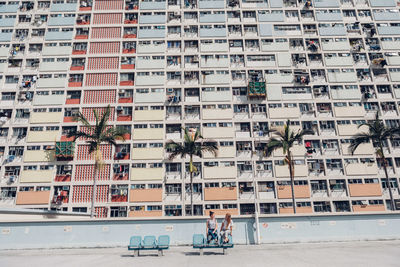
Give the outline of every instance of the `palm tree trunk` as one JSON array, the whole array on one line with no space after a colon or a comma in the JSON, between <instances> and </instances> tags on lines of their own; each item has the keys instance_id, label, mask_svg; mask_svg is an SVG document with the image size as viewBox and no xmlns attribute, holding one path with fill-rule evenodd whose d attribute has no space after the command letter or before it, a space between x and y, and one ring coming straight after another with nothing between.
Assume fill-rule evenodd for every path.
<instances>
[{"instance_id":1,"label":"palm tree trunk","mask_svg":"<svg viewBox=\"0 0 400 267\"><path fill-rule=\"evenodd\" d=\"M190 156L190 167L189 165L190 171L190 199L191 203L190 201L191 216L195 215L193 213L193 164L192 160L193 156L191 154Z\"/></svg>"},{"instance_id":2,"label":"palm tree trunk","mask_svg":"<svg viewBox=\"0 0 400 267\"><path fill-rule=\"evenodd\" d=\"M296 204L295 200L294 185L294 168L293 163L292 156L290 152L290 150L288 150L287 155L289 169L290 179L291 186L292 202L294 214L296 214Z\"/></svg>"},{"instance_id":3,"label":"palm tree trunk","mask_svg":"<svg viewBox=\"0 0 400 267\"><path fill-rule=\"evenodd\" d=\"M98 164L96 161L95 165L94 174L93 188L92 192L91 209L91 218L94 218L95 214L95 210L94 206L96 197L97 189L96 187L98 175Z\"/></svg>"},{"instance_id":4,"label":"palm tree trunk","mask_svg":"<svg viewBox=\"0 0 400 267\"><path fill-rule=\"evenodd\" d=\"M395 205L391 188L391 186L387 169L387 161L384 155L383 149L383 145L381 144L380 143L381 156L382 162L384 169L386 179L387 187L389 191L391 207L391 210L395 211Z\"/></svg>"},{"instance_id":5,"label":"palm tree trunk","mask_svg":"<svg viewBox=\"0 0 400 267\"><path fill-rule=\"evenodd\" d=\"M95 209L94 207L96 198L97 190L96 186L98 177L98 174L101 160L99 154L100 152L101 154L99 145L97 145L95 152L94 150L95 164L94 169L93 188L92 192L91 209L91 215L90 213L91 218L94 218L95 216Z\"/></svg>"}]
</instances>

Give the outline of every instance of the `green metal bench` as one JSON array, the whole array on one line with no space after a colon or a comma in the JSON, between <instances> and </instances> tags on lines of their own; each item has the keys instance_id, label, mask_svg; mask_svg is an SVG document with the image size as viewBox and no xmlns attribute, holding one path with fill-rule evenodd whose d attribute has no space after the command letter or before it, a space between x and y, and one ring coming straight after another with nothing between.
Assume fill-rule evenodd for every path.
<instances>
[{"instance_id":1,"label":"green metal bench","mask_svg":"<svg viewBox=\"0 0 400 267\"><path fill-rule=\"evenodd\" d=\"M158 252L158 256L162 256L163 255L163 251L169 249L170 237L167 235L163 235L159 236L158 241L157 241L155 236L145 236L142 241L141 236L133 236L130 238L130 242L128 246L128 250L133 251L135 256L139 256L139 252L142 250L157 250Z\"/></svg>"},{"instance_id":2,"label":"green metal bench","mask_svg":"<svg viewBox=\"0 0 400 267\"><path fill-rule=\"evenodd\" d=\"M234 246L233 241L231 236L229 236L229 241L228 243L224 243L222 242L222 238L219 239L221 239L219 243L217 243L214 241L208 244L207 243L206 239L203 234L194 234L193 237L193 248L195 249L199 249L200 251L200 255L203 255L204 249L221 248L223 249L223 254L227 256L227 252L228 248L233 248Z\"/></svg>"}]
</instances>

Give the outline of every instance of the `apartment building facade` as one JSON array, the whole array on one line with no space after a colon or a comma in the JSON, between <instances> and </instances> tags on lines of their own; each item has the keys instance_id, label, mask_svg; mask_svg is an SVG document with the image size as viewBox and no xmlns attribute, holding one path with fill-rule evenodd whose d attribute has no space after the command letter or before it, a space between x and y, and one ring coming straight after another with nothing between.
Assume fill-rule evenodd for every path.
<instances>
[{"instance_id":1,"label":"apartment building facade","mask_svg":"<svg viewBox=\"0 0 400 267\"><path fill-rule=\"evenodd\" d=\"M399 126L400 76L400 26L399 3L394 0L143 0L68 0L10 1L0 0L0 153L1 157L0 206L58 210L74 212L89 212L94 173L94 163L85 140L71 140L66 136L72 129L85 129L72 119L79 110L94 123L93 108L101 114L109 104L112 110L109 123L129 130L125 142L119 141L117 148L104 144L101 149L105 164L99 175L95 205L97 216L102 218L181 216L191 216L188 165L188 159L167 160L169 153L164 147L167 140L182 141L182 128L199 129L204 138L216 140L220 149L216 158L209 154L194 160L197 171L194 175L194 215L204 215L209 210L236 215L261 214L293 214L288 168L281 150L268 157L263 152L270 135L267 130L282 126L290 118L292 130L309 129L315 131L294 147L296 212L308 214L390 212L389 192L381 162L376 161L374 143L361 145L353 155L347 151L352 134L364 130L357 125L374 118L377 111L388 126ZM390 181L394 198L399 199L400 155L400 138L386 143Z\"/></svg>"}]
</instances>

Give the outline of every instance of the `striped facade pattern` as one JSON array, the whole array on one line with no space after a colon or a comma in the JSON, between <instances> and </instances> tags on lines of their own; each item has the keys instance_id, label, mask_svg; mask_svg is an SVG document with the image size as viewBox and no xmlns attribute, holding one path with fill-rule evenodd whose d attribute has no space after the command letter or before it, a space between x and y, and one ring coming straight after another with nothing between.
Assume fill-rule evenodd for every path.
<instances>
[{"instance_id":1,"label":"striped facade pattern","mask_svg":"<svg viewBox=\"0 0 400 267\"><path fill-rule=\"evenodd\" d=\"M89 58L88 61L88 69L90 70L94 70L113 69L118 69L119 67L119 58L117 57L100 57L98 58Z\"/></svg>"},{"instance_id":2,"label":"striped facade pattern","mask_svg":"<svg viewBox=\"0 0 400 267\"><path fill-rule=\"evenodd\" d=\"M116 90L90 90L88 91L84 91L84 98L83 103L86 104L106 103L114 103L116 100Z\"/></svg>"},{"instance_id":3,"label":"striped facade pattern","mask_svg":"<svg viewBox=\"0 0 400 267\"><path fill-rule=\"evenodd\" d=\"M120 49L120 43L118 42L91 42L90 44L90 48L89 53L92 54L112 54L119 53Z\"/></svg>"},{"instance_id":4,"label":"striped facade pattern","mask_svg":"<svg viewBox=\"0 0 400 267\"><path fill-rule=\"evenodd\" d=\"M94 132L94 127L90 127L82 126L80 127L80 131L85 132L83 133L93 134ZM80 140L86 141L89 139L83 138L81 136ZM112 127L113 126L108 125L106 129L108 129Z\"/></svg>"},{"instance_id":5,"label":"striped facade pattern","mask_svg":"<svg viewBox=\"0 0 400 267\"><path fill-rule=\"evenodd\" d=\"M92 197L93 189L93 185L78 185L73 187L72 202L75 203L81 203L90 202ZM97 186L96 197L96 201L99 202L107 202L108 200L109 185L99 185Z\"/></svg>"},{"instance_id":6,"label":"striped facade pattern","mask_svg":"<svg viewBox=\"0 0 400 267\"><path fill-rule=\"evenodd\" d=\"M86 75L86 81L85 85L88 86L116 86L118 82L118 74L116 73L91 73Z\"/></svg>"},{"instance_id":7,"label":"striped facade pattern","mask_svg":"<svg viewBox=\"0 0 400 267\"><path fill-rule=\"evenodd\" d=\"M94 10L122 10L124 7L124 0L98 0L94 1Z\"/></svg>"},{"instance_id":8,"label":"striped facade pattern","mask_svg":"<svg viewBox=\"0 0 400 267\"><path fill-rule=\"evenodd\" d=\"M94 172L95 166L93 165L78 165L76 166L75 177L75 181L80 181L78 182L87 181L93 181L94 177ZM97 179L99 181L106 181L110 180L110 171L111 169L109 164L106 164L99 169L99 171Z\"/></svg>"},{"instance_id":9,"label":"striped facade pattern","mask_svg":"<svg viewBox=\"0 0 400 267\"><path fill-rule=\"evenodd\" d=\"M94 39L113 39L120 38L121 36L121 28L119 27L106 27L108 28L103 27L99 27L97 28L92 28L91 34L91 38Z\"/></svg>"},{"instance_id":10,"label":"striped facade pattern","mask_svg":"<svg viewBox=\"0 0 400 267\"><path fill-rule=\"evenodd\" d=\"M77 148L77 160L94 160L94 154L89 154L89 145L78 145ZM100 145L100 150L102 154L102 159L105 160L110 160L112 157L112 149L111 145L103 144L104 145Z\"/></svg>"},{"instance_id":11,"label":"striped facade pattern","mask_svg":"<svg viewBox=\"0 0 400 267\"><path fill-rule=\"evenodd\" d=\"M93 20L93 24L121 24L122 22L123 14L121 13L112 13L114 14L106 13L102 13L100 14L94 14Z\"/></svg>"},{"instance_id":12,"label":"striped facade pattern","mask_svg":"<svg viewBox=\"0 0 400 267\"><path fill-rule=\"evenodd\" d=\"M95 207L95 213L97 218L106 218L108 213L108 208L106 207Z\"/></svg>"}]
</instances>

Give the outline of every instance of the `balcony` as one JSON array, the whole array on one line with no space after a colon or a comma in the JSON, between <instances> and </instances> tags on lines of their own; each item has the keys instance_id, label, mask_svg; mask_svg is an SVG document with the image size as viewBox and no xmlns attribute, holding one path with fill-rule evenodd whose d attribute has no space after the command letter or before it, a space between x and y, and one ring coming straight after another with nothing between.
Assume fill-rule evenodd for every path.
<instances>
[{"instance_id":1,"label":"balcony","mask_svg":"<svg viewBox=\"0 0 400 267\"><path fill-rule=\"evenodd\" d=\"M304 146L305 145L294 145L290 150L293 156L296 157L296 156L300 157L304 157L306 154L306 150ZM273 153L275 157L280 157L287 156L283 154L283 151L280 147L280 149L274 151Z\"/></svg>"},{"instance_id":2,"label":"balcony","mask_svg":"<svg viewBox=\"0 0 400 267\"><path fill-rule=\"evenodd\" d=\"M308 185L294 185L294 190L295 198L310 198L311 194L310 193L310 189ZM279 199L290 199L292 198L291 187L290 185L278 185L277 188L277 194Z\"/></svg>"},{"instance_id":3,"label":"balcony","mask_svg":"<svg viewBox=\"0 0 400 267\"><path fill-rule=\"evenodd\" d=\"M363 106L345 106L341 107L334 107L333 110L336 117L364 117L366 114L366 112Z\"/></svg>"},{"instance_id":4,"label":"balcony","mask_svg":"<svg viewBox=\"0 0 400 267\"><path fill-rule=\"evenodd\" d=\"M155 189L131 189L130 191L130 195L129 202L162 202L162 198L163 192L162 188L157 188Z\"/></svg>"},{"instance_id":5,"label":"balcony","mask_svg":"<svg viewBox=\"0 0 400 267\"><path fill-rule=\"evenodd\" d=\"M133 181L163 181L164 177L164 169L162 168L133 168L131 169L131 173L130 180Z\"/></svg>"},{"instance_id":6,"label":"balcony","mask_svg":"<svg viewBox=\"0 0 400 267\"><path fill-rule=\"evenodd\" d=\"M57 71L61 71L59 72L67 71L69 68L69 64L67 64L64 62L43 62L40 64L39 71L48 72Z\"/></svg>"},{"instance_id":7,"label":"balcony","mask_svg":"<svg viewBox=\"0 0 400 267\"><path fill-rule=\"evenodd\" d=\"M139 70L144 69L163 69L166 67L166 63L165 59L151 59L153 58L147 59L143 59L140 57L138 57L137 60L136 64L136 68Z\"/></svg>"},{"instance_id":8,"label":"balcony","mask_svg":"<svg viewBox=\"0 0 400 267\"><path fill-rule=\"evenodd\" d=\"M235 187L224 187L220 188L216 187L208 187L204 188L204 200L207 201L212 201L231 200L236 200L237 198L237 188Z\"/></svg>"},{"instance_id":9,"label":"balcony","mask_svg":"<svg viewBox=\"0 0 400 267\"><path fill-rule=\"evenodd\" d=\"M202 84L208 85L209 84L229 84L231 79L230 78L229 74L212 74L204 75L203 73L202 78Z\"/></svg>"},{"instance_id":10,"label":"balcony","mask_svg":"<svg viewBox=\"0 0 400 267\"><path fill-rule=\"evenodd\" d=\"M29 122L32 124L39 124L54 123L58 123L62 121L63 116L62 112L35 112L31 113Z\"/></svg>"},{"instance_id":11,"label":"balcony","mask_svg":"<svg viewBox=\"0 0 400 267\"><path fill-rule=\"evenodd\" d=\"M28 131L27 138L27 142L37 142L39 143L44 142L53 142L56 140L58 140L59 132L60 131Z\"/></svg>"},{"instance_id":12,"label":"balcony","mask_svg":"<svg viewBox=\"0 0 400 267\"><path fill-rule=\"evenodd\" d=\"M206 179L223 179L236 178L237 174L237 168L234 166L218 166L210 167L204 166L203 171L203 178Z\"/></svg>"},{"instance_id":13,"label":"balcony","mask_svg":"<svg viewBox=\"0 0 400 267\"><path fill-rule=\"evenodd\" d=\"M201 57L200 64L201 67L204 68L228 68L230 63L228 58L226 57L217 58L211 57L212 58L205 57Z\"/></svg>"},{"instance_id":14,"label":"balcony","mask_svg":"<svg viewBox=\"0 0 400 267\"><path fill-rule=\"evenodd\" d=\"M137 47L137 52L138 54L157 53L164 53L166 50L166 45L165 43L155 44L156 43L148 44L141 44L139 43Z\"/></svg>"},{"instance_id":15,"label":"balcony","mask_svg":"<svg viewBox=\"0 0 400 267\"><path fill-rule=\"evenodd\" d=\"M136 78L136 85L139 86L156 85L160 85L164 86L165 84L165 75L137 75Z\"/></svg>"},{"instance_id":16,"label":"balcony","mask_svg":"<svg viewBox=\"0 0 400 267\"><path fill-rule=\"evenodd\" d=\"M51 6L50 11L53 12L75 12L77 9L77 4L76 2L74 3L52 3Z\"/></svg>"},{"instance_id":17,"label":"balcony","mask_svg":"<svg viewBox=\"0 0 400 267\"><path fill-rule=\"evenodd\" d=\"M213 211L216 216L220 216L223 217L228 213L229 213L234 216L237 215L239 215L239 210L236 208L232 208L234 209L206 209L204 210L204 214L209 214L209 211Z\"/></svg>"},{"instance_id":18,"label":"balcony","mask_svg":"<svg viewBox=\"0 0 400 267\"><path fill-rule=\"evenodd\" d=\"M162 140L164 137L164 129L160 128L154 128L156 129L150 128L146 128L142 129L134 129L133 132L133 139L136 140Z\"/></svg>"},{"instance_id":19,"label":"balcony","mask_svg":"<svg viewBox=\"0 0 400 267\"><path fill-rule=\"evenodd\" d=\"M55 160L55 154L54 150L26 150L24 154L24 162L51 162Z\"/></svg>"},{"instance_id":20,"label":"balcony","mask_svg":"<svg viewBox=\"0 0 400 267\"><path fill-rule=\"evenodd\" d=\"M203 52L228 52L229 50L229 46L227 42L225 43L200 43L200 51Z\"/></svg>"},{"instance_id":21,"label":"balcony","mask_svg":"<svg viewBox=\"0 0 400 267\"><path fill-rule=\"evenodd\" d=\"M382 204L378 205L352 205L353 212L375 212L386 211L385 206Z\"/></svg>"},{"instance_id":22,"label":"balcony","mask_svg":"<svg viewBox=\"0 0 400 267\"><path fill-rule=\"evenodd\" d=\"M56 170L22 170L19 179L20 177L20 183L51 183L54 177L55 171Z\"/></svg>"},{"instance_id":23,"label":"balcony","mask_svg":"<svg viewBox=\"0 0 400 267\"><path fill-rule=\"evenodd\" d=\"M275 165L275 176L279 178L288 177L290 177L288 165ZM294 168L294 177L307 177L308 175L308 166L306 165L295 165Z\"/></svg>"},{"instance_id":24,"label":"balcony","mask_svg":"<svg viewBox=\"0 0 400 267\"><path fill-rule=\"evenodd\" d=\"M370 155L374 154L375 150L371 143L364 143L360 145L359 145L357 149L355 150L354 155ZM351 153L349 150L349 148L350 144L344 143L341 144L342 154L345 155L351 155Z\"/></svg>"},{"instance_id":25,"label":"balcony","mask_svg":"<svg viewBox=\"0 0 400 267\"><path fill-rule=\"evenodd\" d=\"M223 109L213 108L215 109L204 109L203 107L202 114L202 119L207 120L229 119L232 119L233 115L232 109L231 108Z\"/></svg>"},{"instance_id":26,"label":"balcony","mask_svg":"<svg viewBox=\"0 0 400 267\"><path fill-rule=\"evenodd\" d=\"M141 10L165 10L166 8L166 1L140 1L139 8Z\"/></svg>"},{"instance_id":27,"label":"balcony","mask_svg":"<svg viewBox=\"0 0 400 267\"><path fill-rule=\"evenodd\" d=\"M141 210L136 210L132 211L129 211L128 216L129 217L161 217L162 215L162 210L153 210L149 211Z\"/></svg>"},{"instance_id":28,"label":"balcony","mask_svg":"<svg viewBox=\"0 0 400 267\"><path fill-rule=\"evenodd\" d=\"M204 138L233 138L234 136L234 131L233 127L203 127L203 129L202 134Z\"/></svg>"},{"instance_id":29,"label":"balcony","mask_svg":"<svg viewBox=\"0 0 400 267\"><path fill-rule=\"evenodd\" d=\"M218 153L217 158L232 158L236 157L236 151L234 147L226 147L220 146L218 150ZM212 153L206 152L203 155L204 158L214 158L214 156Z\"/></svg>"},{"instance_id":30,"label":"balcony","mask_svg":"<svg viewBox=\"0 0 400 267\"><path fill-rule=\"evenodd\" d=\"M344 136L352 136L357 133L367 132L368 130L369 129L365 126L361 126L363 127L358 128L358 125L352 124L348 125L338 125L338 131L339 135Z\"/></svg>"},{"instance_id":31,"label":"balcony","mask_svg":"<svg viewBox=\"0 0 400 267\"><path fill-rule=\"evenodd\" d=\"M44 205L49 204L50 196L50 191L21 191L17 193L16 205Z\"/></svg>"},{"instance_id":32,"label":"balcony","mask_svg":"<svg viewBox=\"0 0 400 267\"><path fill-rule=\"evenodd\" d=\"M231 91L202 91L201 96L202 101L205 102L219 102L219 101L223 102L227 101L231 101L232 97L232 95ZM195 100L194 102L196 102Z\"/></svg>"},{"instance_id":33,"label":"balcony","mask_svg":"<svg viewBox=\"0 0 400 267\"><path fill-rule=\"evenodd\" d=\"M38 79L37 84L37 88L64 88L66 84L66 80L68 80L64 77L60 77L62 78L44 78Z\"/></svg>"},{"instance_id":34,"label":"balcony","mask_svg":"<svg viewBox=\"0 0 400 267\"><path fill-rule=\"evenodd\" d=\"M139 18L139 23L142 24L165 24L166 20L166 16L164 15L140 15Z\"/></svg>"},{"instance_id":35,"label":"balcony","mask_svg":"<svg viewBox=\"0 0 400 267\"><path fill-rule=\"evenodd\" d=\"M382 196L382 192L380 184L370 183L368 184L349 184L349 193L351 197L365 197Z\"/></svg>"},{"instance_id":36,"label":"balcony","mask_svg":"<svg viewBox=\"0 0 400 267\"><path fill-rule=\"evenodd\" d=\"M269 117L272 119L295 118L299 118L300 116L300 109L297 107L293 107L289 108L270 108L269 111Z\"/></svg>"},{"instance_id":37,"label":"balcony","mask_svg":"<svg viewBox=\"0 0 400 267\"><path fill-rule=\"evenodd\" d=\"M161 148L133 148L132 151L132 158L133 160L137 160L156 159L163 159L164 150L161 146ZM137 139L134 134L133 139ZM162 133L161 137L163 138L163 134Z\"/></svg>"},{"instance_id":38,"label":"balcony","mask_svg":"<svg viewBox=\"0 0 400 267\"><path fill-rule=\"evenodd\" d=\"M296 213L313 213L312 207L296 207ZM293 214L294 212L293 208L291 207L280 207L279 209L279 213L282 214Z\"/></svg>"},{"instance_id":39,"label":"balcony","mask_svg":"<svg viewBox=\"0 0 400 267\"><path fill-rule=\"evenodd\" d=\"M165 38L165 28L155 28L151 29L139 29L138 32L138 37L139 39L154 38Z\"/></svg>"},{"instance_id":40,"label":"balcony","mask_svg":"<svg viewBox=\"0 0 400 267\"><path fill-rule=\"evenodd\" d=\"M346 174L349 175L354 176L373 175L377 175L378 173L378 168L376 164L374 163L369 164L359 163L352 163L345 166Z\"/></svg>"},{"instance_id":41,"label":"balcony","mask_svg":"<svg viewBox=\"0 0 400 267\"><path fill-rule=\"evenodd\" d=\"M161 121L164 119L165 115L165 114L164 110L135 110L134 113L134 120L137 121Z\"/></svg>"}]
</instances>

